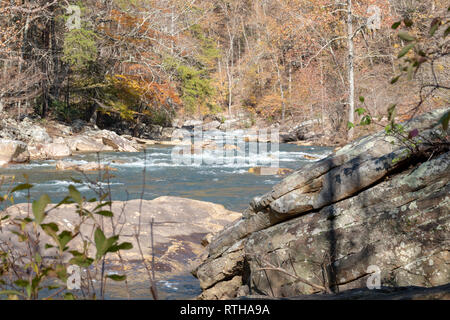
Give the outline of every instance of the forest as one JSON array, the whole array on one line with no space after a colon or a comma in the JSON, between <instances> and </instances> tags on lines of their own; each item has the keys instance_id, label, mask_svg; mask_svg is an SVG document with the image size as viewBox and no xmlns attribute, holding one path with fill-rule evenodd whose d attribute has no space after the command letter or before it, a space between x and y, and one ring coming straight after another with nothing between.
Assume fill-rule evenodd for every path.
<instances>
[{"instance_id":1,"label":"forest","mask_svg":"<svg viewBox=\"0 0 450 320\"><path fill-rule=\"evenodd\" d=\"M34 113L40 117L56 119L69 123L76 119L96 122L101 128L122 120L134 124L141 122L169 126L174 117L198 118L213 117L220 120L231 117L246 117L254 123L260 120L269 125L274 123L289 126L311 119L320 120L323 130L351 135L356 124L372 125L372 120L386 117L389 106L395 105L400 121L411 116L411 111L420 106L420 112L448 105L448 2L441 0L363 0L359 1L303 0L184 0L103 0L99 1L15 0L2 0L0 7L0 109L19 119L24 114ZM439 31L431 37L430 30L434 25Z\"/></svg>"}]
</instances>

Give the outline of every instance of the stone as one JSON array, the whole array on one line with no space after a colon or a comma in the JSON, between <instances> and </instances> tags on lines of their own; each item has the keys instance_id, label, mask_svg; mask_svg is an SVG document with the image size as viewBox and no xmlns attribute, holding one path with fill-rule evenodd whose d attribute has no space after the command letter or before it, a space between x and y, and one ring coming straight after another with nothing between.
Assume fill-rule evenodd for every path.
<instances>
[{"instance_id":1,"label":"stone","mask_svg":"<svg viewBox=\"0 0 450 320\"><path fill-rule=\"evenodd\" d=\"M257 175L265 176L266 175L281 175L281 176L289 174L295 171L292 169L287 168L269 167L255 167L249 169L248 172Z\"/></svg>"},{"instance_id":2,"label":"stone","mask_svg":"<svg viewBox=\"0 0 450 320\"><path fill-rule=\"evenodd\" d=\"M100 171L116 171L116 169L108 166L104 164L99 164L95 162L91 162L84 164L75 164L71 162L59 161L55 163L56 167L56 170L65 171L70 170L74 170L83 172Z\"/></svg>"},{"instance_id":3,"label":"stone","mask_svg":"<svg viewBox=\"0 0 450 320\"><path fill-rule=\"evenodd\" d=\"M67 142L69 147L72 152L81 152L85 153L94 152L113 151L114 149L112 147L103 145L103 144L96 141L92 138L88 136L78 136L73 138L67 139Z\"/></svg>"},{"instance_id":4,"label":"stone","mask_svg":"<svg viewBox=\"0 0 450 320\"><path fill-rule=\"evenodd\" d=\"M199 279L200 283L200 287L203 289L207 289L211 287L215 284L225 279L227 279L237 274L239 270L243 268L244 261L243 248L243 243L239 243L231 248L219 258L205 262L193 271L194 275Z\"/></svg>"},{"instance_id":5,"label":"stone","mask_svg":"<svg viewBox=\"0 0 450 320\"><path fill-rule=\"evenodd\" d=\"M298 141L311 140L318 139L323 135L314 133L314 127L320 124L320 120L316 119L312 119L301 123L292 129L286 134L281 134L280 137L281 142L285 143Z\"/></svg>"},{"instance_id":6,"label":"stone","mask_svg":"<svg viewBox=\"0 0 450 320\"><path fill-rule=\"evenodd\" d=\"M30 155L27 149L27 145L20 141L11 140L7 139L0 139L0 167L9 163L22 163L30 161Z\"/></svg>"},{"instance_id":7,"label":"stone","mask_svg":"<svg viewBox=\"0 0 450 320\"><path fill-rule=\"evenodd\" d=\"M34 125L23 133L31 138L27 141L30 143L40 143L44 144L51 143L52 139L48 134L45 128L40 127L36 125Z\"/></svg>"},{"instance_id":8,"label":"stone","mask_svg":"<svg viewBox=\"0 0 450 320\"><path fill-rule=\"evenodd\" d=\"M120 136L114 132L106 130L104 130L94 133L95 137L100 138L103 144L112 148L116 151L123 152L136 152L139 150L135 147L133 142L121 136Z\"/></svg>"},{"instance_id":9,"label":"stone","mask_svg":"<svg viewBox=\"0 0 450 320\"><path fill-rule=\"evenodd\" d=\"M44 144L38 143L36 144L32 144L28 146L28 150L30 154L30 160L39 160L56 159L68 157L72 155L72 152L66 143L56 143Z\"/></svg>"},{"instance_id":10,"label":"stone","mask_svg":"<svg viewBox=\"0 0 450 320\"><path fill-rule=\"evenodd\" d=\"M44 146L44 151L46 155L47 159L54 159L68 157L72 155L72 153L70 149L66 144L62 143L52 143Z\"/></svg>"},{"instance_id":11,"label":"stone","mask_svg":"<svg viewBox=\"0 0 450 320\"><path fill-rule=\"evenodd\" d=\"M239 287L242 283L242 276L235 276L230 280L221 282L212 288L203 291L201 295L196 299L200 300L228 300L238 296Z\"/></svg>"},{"instance_id":12,"label":"stone","mask_svg":"<svg viewBox=\"0 0 450 320\"><path fill-rule=\"evenodd\" d=\"M79 119L77 119L72 122L72 132L74 133L78 133L82 132L85 127L87 124L87 122L83 120Z\"/></svg>"},{"instance_id":13,"label":"stone","mask_svg":"<svg viewBox=\"0 0 450 320\"><path fill-rule=\"evenodd\" d=\"M215 130L219 128L221 124L220 122L215 120L207 123L202 124L202 130L205 131L210 131Z\"/></svg>"},{"instance_id":14,"label":"stone","mask_svg":"<svg viewBox=\"0 0 450 320\"><path fill-rule=\"evenodd\" d=\"M225 225L239 218L241 214L227 210L224 206L208 202L175 197L161 197L153 200L145 200L113 201L111 210L114 214L113 220L104 219L104 234L109 237L113 234L111 220L120 236L120 242L130 242L134 247L130 250L122 250L121 254L125 264L125 268L129 284L144 282L147 277L137 241L139 238L144 257L149 262L152 258L152 250L148 247L151 242L150 223L153 217L154 221L153 235L156 273L159 279L171 275L186 274L199 257L207 252L200 242L201 238L210 232L217 232ZM26 246L12 233L17 227L12 223L14 218L27 216L28 204L20 204L9 207L2 216L10 215L8 219L2 221L2 232L0 232L0 244L6 242L14 246L15 250L27 250ZM55 222L61 231L64 229L72 231L79 220L75 204L65 204L52 210L45 219L45 223ZM41 231L40 240L41 255L46 257L57 256L54 248L45 249L45 243L54 243L47 234ZM97 227L91 219L79 229L89 241L93 241L93 231ZM108 254L106 261L107 269L120 266L120 258L115 254ZM71 250L81 250L83 245L79 236L68 244ZM83 207L91 211L98 203L85 203ZM95 256L95 244L88 249L91 256ZM63 261L67 262L70 257L69 250L63 255ZM101 210L109 210L109 206Z\"/></svg>"},{"instance_id":15,"label":"stone","mask_svg":"<svg viewBox=\"0 0 450 320\"><path fill-rule=\"evenodd\" d=\"M195 129L193 128L197 126L201 126L203 125L203 121L199 120L195 120L191 119L193 120L187 120L183 123L182 128L190 130Z\"/></svg>"},{"instance_id":16,"label":"stone","mask_svg":"<svg viewBox=\"0 0 450 320\"><path fill-rule=\"evenodd\" d=\"M161 136L160 138L161 140L165 140L167 141L172 139L173 134L175 130L175 128L169 127L164 127L161 132Z\"/></svg>"},{"instance_id":17,"label":"stone","mask_svg":"<svg viewBox=\"0 0 450 320\"><path fill-rule=\"evenodd\" d=\"M371 277L373 270L379 270L382 286L397 287L417 286L432 287L450 283L450 237L450 202L450 152L447 148L433 153L433 157L410 154L403 144L397 143L383 131L352 142L328 157L308 164L291 174L266 194L255 198L245 211L242 218L226 226L208 241L208 255L193 272L199 279L206 296L214 288L220 288L233 277L242 277L242 283L233 288L227 284L227 292L237 292L243 283L249 284L250 292L258 292L270 297L287 297L320 293L327 288L340 291L364 288ZM443 130L438 121L447 110L441 109L421 115L407 124L405 131L417 128L424 138L435 136ZM422 145L422 152L427 153L428 145ZM273 268L281 268L282 272Z\"/></svg>"}]
</instances>

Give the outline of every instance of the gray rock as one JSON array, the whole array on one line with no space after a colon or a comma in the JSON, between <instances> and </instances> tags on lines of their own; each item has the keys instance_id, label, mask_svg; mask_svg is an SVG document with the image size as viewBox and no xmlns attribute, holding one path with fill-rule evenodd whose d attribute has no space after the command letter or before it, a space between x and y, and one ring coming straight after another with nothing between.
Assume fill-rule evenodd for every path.
<instances>
[{"instance_id":1,"label":"gray rock","mask_svg":"<svg viewBox=\"0 0 450 320\"><path fill-rule=\"evenodd\" d=\"M72 132L77 133L81 133L87 124L86 121L79 119L77 119L72 122Z\"/></svg>"},{"instance_id":2,"label":"gray rock","mask_svg":"<svg viewBox=\"0 0 450 320\"><path fill-rule=\"evenodd\" d=\"M9 163L21 163L26 162L30 160L30 155L27 149L27 145L23 142L19 141L4 139L0 139L0 167Z\"/></svg>"},{"instance_id":3,"label":"gray rock","mask_svg":"<svg viewBox=\"0 0 450 320\"><path fill-rule=\"evenodd\" d=\"M450 191L450 152L445 149L429 161L411 155L406 148L381 132L353 142L327 158L307 165L286 178L268 193L253 200L241 219L229 225L213 236L208 246L209 256L193 272L200 280L203 289L212 290L234 276L242 276L242 282L250 284L250 290L276 297L286 297L304 294L310 294L325 290L345 290L365 287L367 281L371 279L374 265L380 272L382 286L437 286L450 282L450 237L449 195ZM416 127L424 138L431 137L443 131L438 121L447 110L436 110L416 118L407 125L406 131ZM243 248L238 259L233 249L237 246Z\"/></svg>"},{"instance_id":4,"label":"gray rock","mask_svg":"<svg viewBox=\"0 0 450 320\"><path fill-rule=\"evenodd\" d=\"M141 205L140 200L120 201L114 201L112 205L113 220L104 219L104 232L109 238L113 233L113 221L116 234L120 234L120 241L133 243L133 250L120 251L126 267L129 284L145 281L146 275L136 238L140 241L145 259L150 262L152 255L149 246L151 242L150 221L154 218L154 228L155 262L157 277L164 277L168 275L183 274L193 265L198 257L205 254L205 249L200 243L200 239L210 231L217 232L225 225L240 217L240 214L226 209L221 205L212 203L175 197L162 197L152 200L143 200ZM19 241L18 237L12 233L18 227L12 223L14 218L27 216L28 204L18 204L7 209L2 216L10 215L8 219L2 221L2 228L0 232L0 244L11 243L16 251L27 250L26 244ZM79 217L74 204L61 206L51 211L45 219L45 223L55 222L59 228L72 231L79 222ZM87 240L91 245L89 250L90 256L95 256L95 247L93 235L96 225L90 220L80 228L83 239L79 235L69 243L70 250L82 250L83 240ZM46 257L57 256L54 248L45 248L45 243L53 243L49 236L42 231L40 238L40 245L41 255ZM121 265L119 257L115 254L108 254L106 261L107 266L116 268ZM91 211L98 203L85 203L83 207ZM67 262L71 255L65 252L62 261ZM103 208L109 210L109 207ZM140 223L140 232L138 228Z\"/></svg>"},{"instance_id":5,"label":"gray rock","mask_svg":"<svg viewBox=\"0 0 450 320\"><path fill-rule=\"evenodd\" d=\"M213 121L206 123L202 125L202 130L204 131L208 131L215 130L219 128L221 124L219 121Z\"/></svg>"}]
</instances>

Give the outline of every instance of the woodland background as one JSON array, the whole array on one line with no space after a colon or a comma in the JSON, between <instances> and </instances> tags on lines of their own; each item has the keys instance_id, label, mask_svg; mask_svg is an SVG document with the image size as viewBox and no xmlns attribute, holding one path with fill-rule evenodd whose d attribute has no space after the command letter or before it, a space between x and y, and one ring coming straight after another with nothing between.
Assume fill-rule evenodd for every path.
<instances>
[{"instance_id":1,"label":"woodland background","mask_svg":"<svg viewBox=\"0 0 450 320\"><path fill-rule=\"evenodd\" d=\"M331 132L345 132L352 115L358 119L354 111L362 103L373 119L385 116L389 105L396 103L398 117L409 117L430 82L448 83L448 49L435 60L428 60L413 77L390 81L405 69L397 56L407 43L391 26L398 21L405 22L398 28L427 44L426 48L441 47L447 37L434 38L429 36L430 26L437 17L448 17L448 2L443 0L313 0L105 0L67 1L45 0L0 0L0 108L15 118L32 112L43 119L51 118L69 122L75 119L91 120L104 127L119 119L170 126L174 117L199 118L214 117L219 118L244 116L256 123L289 125L316 118ZM420 111L449 105L449 91L434 87L433 93L420 106ZM68 28L75 13L66 10L71 4L81 8L81 25L77 28ZM380 28L371 28L369 21L374 14L371 5L380 9ZM412 50L403 57L412 59L418 53Z\"/></svg>"}]
</instances>

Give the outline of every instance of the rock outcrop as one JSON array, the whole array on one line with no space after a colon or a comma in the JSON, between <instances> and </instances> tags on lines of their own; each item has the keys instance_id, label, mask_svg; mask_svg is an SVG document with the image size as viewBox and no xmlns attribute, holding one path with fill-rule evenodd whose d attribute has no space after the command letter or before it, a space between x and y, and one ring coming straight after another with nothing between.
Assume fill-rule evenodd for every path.
<instances>
[{"instance_id":1,"label":"rock outcrop","mask_svg":"<svg viewBox=\"0 0 450 320\"><path fill-rule=\"evenodd\" d=\"M333 292L366 287L366 282L378 272L383 286L413 286L430 287L450 283L450 196L450 153L447 145L431 155L422 152L414 153L391 136L386 136L385 131L360 139L346 146L327 158L308 164L286 178L268 193L253 200L240 219L213 236L208 247L209 256L192 272L200 281L203 292L199 299L234 298L241 292L278 297L287 297L324 291ZM405 126L405 131L418 129L422 140L430 141L446 135L438 121L447 110L436 110L413 120ZM236 277L241 277L240 288L236 286ZM421 151L428 147L423 143Z\"/></svg>"},{"instance_id":2,"label":"rock outcrop","mask_svg":"<svg viewBox=\"0 0 450 320\"><path fill-rule=\"evenodd\" d=\"M205 249L200 243L202 238L209 232L217 232L227 224L239 218L241 214L227 210L221 205L207 202L175 197L162 197L152 200L132 200L124 202L115 200L112 204L113 220L106 218L101 222L104 226L104 232L109 238L113 233L112 220L116 234L120 234L120 241L133 243L133 249L121 251L121 255L124 261L129 283L146 281L146 276L137 241L139 239L144 257L147 262L152 260L150 222L154 217L154 226L153 231L156 274L160 278L169 275L188 272L193 262L201 256L206 254ZM27 250L26 246L13 232L19 227L12 223L15 218L27 216L28 204L19 204L8 208L2 213L2 217L10 216L1 222L0 237L0 244L9 244L18 252ZM76 211L76 206L72 204L66 204L54 209L45 219L45 223L56 223L60 230L66 230L73 231L80 218ZM80 229L80 235L69 243L70 250L82 250L83 245L81 235L91 243L90 256L95 256L95 247L93 236L93 231L96 227L90 219ZM54 248L46 248L45 243L53 243L50 237L43 232L40 236L40 248L41 256L51 257L56 256ZM109 269L121 270L119 257L115 254L109 254L106 261ZM92 210L98 203L86 203L84 208ZM71 256L67 252L62 258L66 263ZM100 216L96 216L99 224L101 220Z\"/></svg>"},{"instance_id":3,"label":"rock outcrop","mask_svg":"<svg viewBox=\"0 0 450 320\"><path fill-rule=\"evenodd\" d=\"M100 130L95 127L89 126L84 122L80 120L74 121L73 127L54 122L48 123L46 128L33 121L26 117L23 121L19 122L11 118L6 118L0 119L0 153L2 165L12 162L26 162L30 160L40 160L59 159L68 157L75 153L85 153L110 151L125 152L137 152L147 145L153 144L156 142L143 139L138 139L131 137L127 138L119 135L112 131L106 130ZM15 153L20 152L13 157L9 156L11 152Z\"/></svg>"},{"instance_id":4,"label":"rock outcrop","mask_svg":"<svg viewBox=\"0 0 450 320\"><path fill-rule=\"evenodd\" d=\"M4 139L0 139L0 167L12 162L15 163L21 163L26 162L30 159L30 155L27 149L27 145L20 141Z\"/></svg>"}]
</instances>

